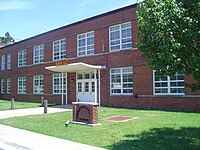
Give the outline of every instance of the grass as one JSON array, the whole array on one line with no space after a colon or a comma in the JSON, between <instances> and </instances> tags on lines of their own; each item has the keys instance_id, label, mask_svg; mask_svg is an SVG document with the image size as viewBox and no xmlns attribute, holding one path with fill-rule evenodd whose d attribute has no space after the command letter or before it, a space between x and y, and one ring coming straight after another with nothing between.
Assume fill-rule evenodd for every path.
<instances>
[{"instance_id":1,"label":"grass","mask_svg":"<svg viewBox=\"0 0 200 150\"><path fill-rule=\"evenodd\" d=\"M19 117L4 119L0 120L0 123L3 124L44 134L60 138L100 147L108 149L117 150L126 150L130 149L139 150L172 150L176 149L187 150L195 150L200 149L200 114L198 113L171 112L167 111L145 110L124 109L120 108L100 107L99 110L99 121L102 125L97 127L93 127L70 124L66 128L64 122L72 119L72 112L64 112L52 114L40 115L29 116L23 117ZM117 115L124 116L129 116L140 117L137 119L126 122L116 123L106 121L104 118Z\"/></svg>"},{"instance_id":2,"label":"grass","mask_svg":"<svg viewBox=\"0 0 200 150\"><path fill-rule=\"evenodd\" d=\"M38 107L42 104L39 103L27 102L20 102L16 101L14 102L15 108L15 109L30 108ZM11 108L11 101L7 100L0 100L0 111L5 110L10 110Z\"/></svg>"}]
</instances>

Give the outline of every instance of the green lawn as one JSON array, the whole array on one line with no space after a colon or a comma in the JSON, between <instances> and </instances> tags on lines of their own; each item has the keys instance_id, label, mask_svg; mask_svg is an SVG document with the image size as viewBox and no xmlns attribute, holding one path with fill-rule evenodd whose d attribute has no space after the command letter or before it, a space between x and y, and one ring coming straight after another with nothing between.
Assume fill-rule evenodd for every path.
<instances>
[{"instance_id":1,"label":"green lawn","mask_svg":"<svg viewBox=\"0 0 200 150\"><path fill-rule=\"evenodd\" d=\"M167 111L145 110L126 109L103 107L99 107L99 121L102 125L97 127L93 127L70 124L67 128L64 124L66 120L71 120L72 112L65 112L52 114L42 115L38 115L22 117L18 117L0 120L0 123L3 124L32 131L69 140L87 144L114 150L124 150L128 149L141 150L175 150L173 149L182 150L200 150L200 113L194 113L172 112ZM104 118L117 115L124 116L130 116L139 117L138 119L120 123L115 123L104 120Z\"/></svg>"},{"instance_id":2,"label":"green lawn","mask_svg":"<svg viewBox=\"0 0 200 150\"><path fill-rule=\"evenodd\" d=\"M37 103L27 102L19 102L15 101L14 105L15 103L15 109L29 108L38 107L42 104L41 103ZM5 110L10 110L11 108L11 101L7 100L0 100L0 111Z\"/></svg>"}]
</instances>

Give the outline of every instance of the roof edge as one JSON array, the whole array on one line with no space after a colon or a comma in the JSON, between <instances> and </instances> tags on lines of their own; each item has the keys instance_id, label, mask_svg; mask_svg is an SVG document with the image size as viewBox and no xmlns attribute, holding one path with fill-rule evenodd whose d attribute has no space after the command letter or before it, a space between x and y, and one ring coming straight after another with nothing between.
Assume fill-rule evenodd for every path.
<instances>
[{"instance_id":1,"label":"roof edge","mask_svg":"<svg viewBox=\"0 0 200 150\"><path fill-rule=\"evenodd\" d=\"M12 43L14 44L7 45L1 48L0 47L0 51L1 49L9 47L23 42L30 40L34 38L36 38L43 35L54 32L58 30L66 28L82 23L90 21L94 19L102 17L108 15L121 11L131 8L133 8L137 7L137 3L123 7L110 11L104 13L85 19L72 23L68 25L62 26L58 28L53 29L49 31L36 35L25 39L18 42Z\"/></svg>"}]
</instances>

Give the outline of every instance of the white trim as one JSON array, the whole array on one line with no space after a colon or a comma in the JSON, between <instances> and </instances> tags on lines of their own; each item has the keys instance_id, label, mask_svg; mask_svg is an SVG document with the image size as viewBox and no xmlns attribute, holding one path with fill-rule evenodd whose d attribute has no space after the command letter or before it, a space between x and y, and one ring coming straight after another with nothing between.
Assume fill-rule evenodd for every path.
<instances>
[{"instance_id":1,"label":"white trim","mask_svg":"<svg viewBox=\"0 0 200 150\"><path fill-rule=\"evenodd\" d=\"M101 95L100 97L101 91L100 93L101 85L100 87L101 82L100 79L101 81L100 70L99 68L98 73L98 77L99 91L99 99L98 104L99 102L99 106L101 106Z\"/></svg>"},{"instance_id":2,"label":"white trim","mask_svg":"<svg viewBox=\"0 0 200 150\"><path fill-rule=\"evenodd\" d=\"M64 103L64 85L63 80L64 82L63 76L64 78L63 73L62 71L62 77L61 75L62 81L62 106Z\"/></svg>"},{"instance_id":3,"label":"white trim","mask_svg":"<svg viewBox=\"0 0 200 150\"><path fill-rule=\"evenodd\" d=\"M12 93L11 92L11 78L7 78L7 93L8 94ZM8 84L9 85L8 82L9 81L10 82L10 86L9 87ZM9 90L10 87L10 92L8 92Z\"/></svg>"},{"instance_id":4,"label":"white trim","mask_svg":"<svg viewBox=\"0 0 200 150\"><path fill-rule=\"evenodd\" d=\"M97 101L97 69L94 69L94 74L95 78L94 76L95 82L95 103L99 103Z\"/></svg>"},{"instance_id":5,"label":"white trim","mask_svg":"<svg viewBox=\"0 0 200 150\"><path fill-rule=\"evenodd\" d=\"M27 94L25 93L27 92L23 92L25 90L26 91L26 82L26 77L18 77L18 89L17 93L20 94ZM20 93L19 90L19 79L21 79L21 82L24 82L25 82L25 86L23 86L23 83L22 84L22 91Z\"/></svg>"},{"instance_id":6,"label":"white trim","mask_svg":"<svg viewBox=\"0 0 200 150\"><path fill-rule=\"evenodd\" d=\"M126 95L133 95L133 87L132 89L132 93L123 93L123 88L124 90L123 85L123 74L122 69L129 68L131 68L132 70L132 78L133 80L133 67L131 66L127 67L123 67L117 68L110 68L110 96L115 96L124 95L128 96ZM120 90L121 88L121 93L112 93L112 92L111 83L112 85L111 81L112 77L111 79L111 73L112 75L111 70L113 70L114 69L120 69L120 74L121 82L121 86ZM128 81L127 83L129 83ZM133 85L133 82L132 83Z\"/></svg>"},{"instance_id":7,"label":"white trim","mask_svg":"<svg viewBox=\"0 0 200 150\"><path fill-rule=\"evenodd\" d=\"M45 67L45 69L56 72L63 72L61 71L66 72L77 72L86 71L94 69L104 69L107 67L103 66L99 66L87 64L82 62L77 62L79 63L73 63L65 65L55 66L53 66Z\"/></svg>"},{"instance_id":8,"label":"white trim","mask_svg":"<svg viewBox=\"0 0 200 150\"><path fill-rule=\"evenodd\" d=\"M1 70L5 70L5 55L2 55L1 60Z\"/></svg>"},{"instance_id":9,"label":"white trim","mask_svg":"<svg viewBox=\"0 0 200 150\"><path fill-rule=\"evenodd\" d=\"M167 76L167 80L165 81L155 81L155 72L157 71L153 70L153 95L158 95L162 96L163 94L163 96L170 95L175 95L173 96L179 95L177 96L185 95L185 91L184 93L170 93L170 88L173 88L170 86L170 82L172 81L175 82L179 81L177 82L186 82L184 80L170 80L170 78L171 77ZM160 89L167 89L167 93L155 93L155 88L156 90L155 83L164 83L162 82L167 82L167 87L157 87ZM185 90L185 86L182 86L178 87L173 87L177 89L180 88L184 88Z\"/></svg>"},{"instance_id":10,"label":"white trim","mask_svg":"<svg viewBox=\"0 0 200 150\"><path fill-rule=\"evenodd\" d=\"M5 92L5 79L1 79L1 93L4 94Z\"/></svg>"},{"instance_id":11,"label":"white trim","mask_svg":"<svg viewBox=\"0 0 200 150\"><path fill-rule=\"evenodd\" d=\"M7 54L7 70L10 70L11 68L11 53Z\"/></svg>"},{"instance_id":12,"label":"white trim","mask_svg":"<svg viewBox=\"0 0 200 150\"><path fill-rule=\"evenodd\" d=\"M44 63L44 44L40 44L40 45L37 45L33 47L33 64L43 64ZM38 63L34 62L36 61L35 57L36 57L35 53L37 46L38 48L39 54L38 55L39 59L38 60L39 62ZM40 53L41 51L42 49L43 51L43 55L40 55ZM41 61L41 58L39 57L43 56L43 61ZM43 48L41 49L41 47L42 45Z\"/></svg>"},{"instance_id":13,"label":"white trim","mask_svg":"<svg viewBox=\"0 0 200 150\"><path fill-rule=\"evenodd\" d=\"M66 71L66 106L68 103L68 86L67 88L68 84L68 75Z\"/></svg>"},{"instance_id":14,"label":"white trim","mask_svg":"<svg viewBox=\"0 0 200 150\"><path fill-rule=\"evenodd\" d=\"M53 95L62 95L62 91L63 89L61 89L59 88L59 93L56 93L54 92L54 85L55 85L54 80L55 77L54 77L55 75L59 75L58 79L59 78L59 80L61 80L62 81L62 73L55 73L52 75L53 82L52 83L54 84L52 85L52 93L53 93ZM66 77L64 73L64 77ZM56 86L60 86L60 84ZM63 85L63 86L65 86ZM64 80L64 79L63 79ZM63 84L63 83L62 84ZM62 85L61 85L62 86Z\"/></svg>"},{"instance_id":15,"label":"white trim","mask_svg":"<svg viewBox=\"0 0 200 150\"><path fill-rule=\"evenodd\" d=\"M93 33L93 36L94 34L94 31L91 31L83 33L77 35L77 57L81 57L94 55L95 52L95 36L92 37L94 37L94 45L93 43L94 46L93 52L94 51L92 54L87 54L88 49L87 48L88 44L87 46L87 34L92 33ZM80 49L79 44L79 36L83 36L81 35L85 35L85 39L84 37L85 41L85 55L79 55L79 47Z\"/></svg>"},{"instance_id":16,"label":"white trim","mask_svg":"<svg viewBox=\"0 0 200 150\"><path fill-rule=\"evenodd\" d=\"M64 39L61 39L53 41L52 52L52 56L53 58L52 59L53 61L64 60L66 59L66 51L67 47L66 38L62 38ZM61 46L62 45L60 45L62 40L65 40L65 47L66 45L65 54L65 58L62 58L61 60L60 56L61 58L60 54L59 57L59 59L54 59L54 44L55 42L59 42L59 53L61 52L61 48L60 50Z\"/></svg>"},{"instance_id":17,"label":"white trim","mask_svg":"<svg viewBox=\"0 0 200 150\"><path fill-rule=\"evenodd\" d=\"M39 78L42 77L43 81L44 84L44 76L45 75L34 75L33 78L33 94L42 95L44 94L44 92L42 93L35 92L35 83L36 79L34 78L39 77ZM38 83L39 85L36 86L41 86L40 83L40 79L39 80ZM43 86L43 92L44 90L44 85Z\"/></svg>"},{"instance_id":18,"label":"white trim","mask_svg":"<svg viewBox=\"0 0 200 150\"><path fill-rule=\"evenodd\" d=\"M27 50L26 49L20 50L18 51L18 67L25 67L27 63ZM20 65L20 63L19 63L19 53L21 52L22 58L21 61L22 61L22 64ZM26 57L24 58L23 55L25 55ZM24 53L26 53L24 54Z\"/></svg>"},{"instance_id":19,"label":"white trim","mask_svg":"<svg viewBox=\"0 0 200 150\"><path fill-rule=\"evenodd\" d=\"M130 21L126 22L114 25L110 26L109 27L109 52L119 51L124 50L130 49L133 47L133 43L132 39L133 41L132 28L132 23L133 22ZM131 26L131 44L132 46L128 48L122 48L122 37L121 33L122 31L121 26L125 24L129 24L130 22ZM120 49L112 50L111 49L111 28L113 27L117 27L115 26L119 26L120 30L119 28L120 34L120 39L119 37L120 45L119 43Z\"/></svg>"}]
</instances>

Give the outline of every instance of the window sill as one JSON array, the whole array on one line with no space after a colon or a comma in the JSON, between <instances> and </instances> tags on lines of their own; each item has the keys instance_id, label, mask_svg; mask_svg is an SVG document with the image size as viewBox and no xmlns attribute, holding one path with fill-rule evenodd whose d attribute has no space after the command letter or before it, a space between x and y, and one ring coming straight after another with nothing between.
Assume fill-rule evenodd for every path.
<instances>
[{"instance_id":1,"label":"window sill","mask_svg":"<svg viewBox=\"0 0 200 150\"><path fill-rule=\"evenodd\" d=\"M195 97L199 98L200 96L200 95L138 95L138 97L146 98L151 97L155 97L156 99L156 97L160 98L164 97L162 98L171 97L178 97L176 98L180 97L187 98Z\"/></svg>"},{"instance_id":2,"label":"window sill","mask_svg":"<svg viewBox=\"0 0 200 150\"><path fill-rule=\"evenodd\" d=\"M121 52L122 51L126 51L137 50L137 48L128 48L126 49L113 50L109 50L110 53Z\"/></svg>"},{"instance_id":3,"label":"window sill","mask_svg":"<svg viewBox=\"0 0 200 150\"><path fill-rule=\"evenodd\" d=\"M130 96L128 97L133 96L132 92L131 94L110 94L111 97L121 97Z\"/></svg>"}]
</instances>

